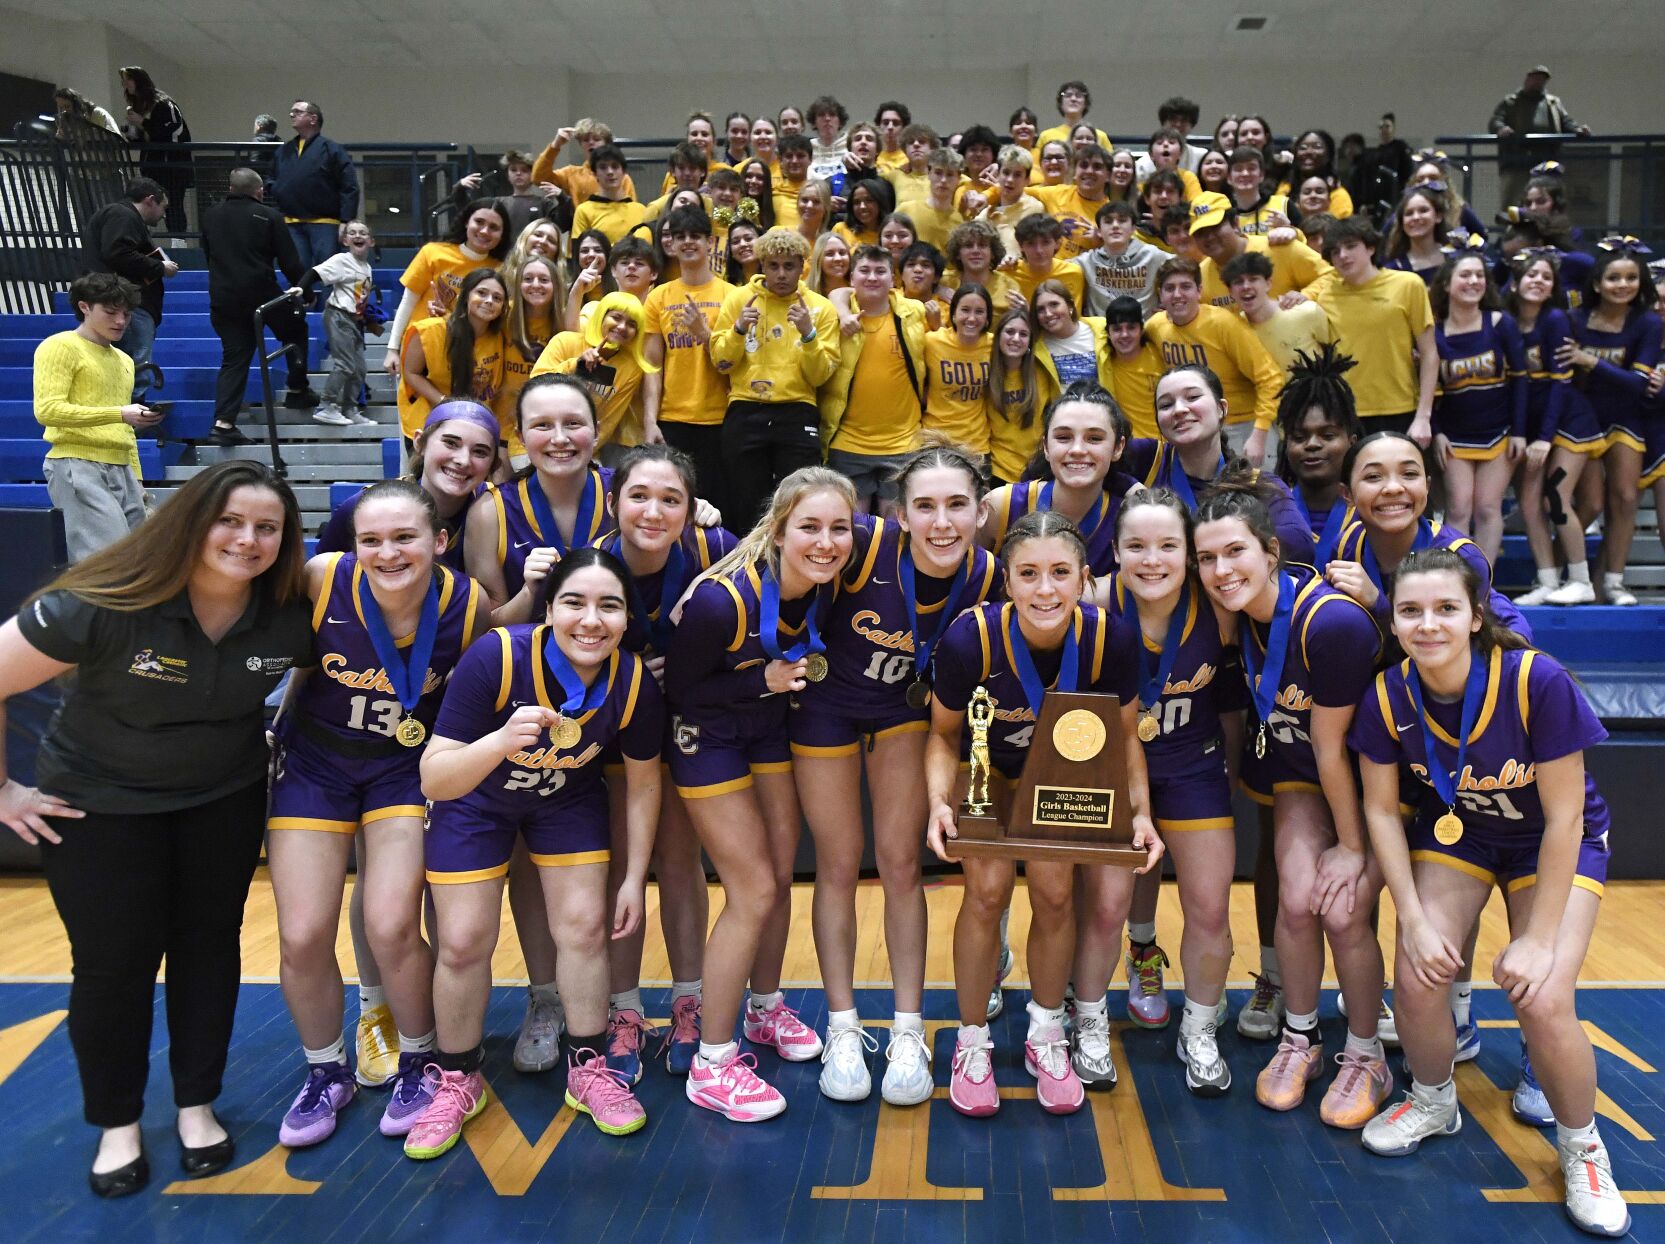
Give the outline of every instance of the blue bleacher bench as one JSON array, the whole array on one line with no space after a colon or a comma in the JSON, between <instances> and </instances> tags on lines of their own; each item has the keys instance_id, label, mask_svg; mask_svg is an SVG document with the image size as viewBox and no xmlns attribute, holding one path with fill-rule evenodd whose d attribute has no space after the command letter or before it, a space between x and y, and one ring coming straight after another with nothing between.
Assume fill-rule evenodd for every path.
<instances>
[{"instance_id":1,"label":"blue bleacher bench","mask_svg":"<svg viewBox=\"0 0 1665 1244\"><path fill-rule=\"evenodd\" d=\"M44 480L43 464L49 446L37 436L32 438L0 438L0 481L30 483ZM164 470L161 451L155 439L139 439L138 446L141 480L162 479Z\"/></svg>"},{"instance_id":2,"label":"blue bleacher bench","mask_svg":"<svg viewBox=\"0 0 1665 1244\"><path fill-rule=\"evenodd\" d=\"M154 429L158 439L180 441L207 438L212 427L214 403L209 400L177 401L166 418ZM39 438L43 429L35 417L32 401L0 401L0 437L25 438Z\"/></svg>"},{"instance_id":3,"label":"blue bleacher bench","mask_svg":"<svg viewBox=\"0 0 1665 1244\"><path fill-rule=\"evenodd\" d=\"M19 509L42 510L53 508L45 483L0 483L0 509Z\"/></svg>"}]
</instances>

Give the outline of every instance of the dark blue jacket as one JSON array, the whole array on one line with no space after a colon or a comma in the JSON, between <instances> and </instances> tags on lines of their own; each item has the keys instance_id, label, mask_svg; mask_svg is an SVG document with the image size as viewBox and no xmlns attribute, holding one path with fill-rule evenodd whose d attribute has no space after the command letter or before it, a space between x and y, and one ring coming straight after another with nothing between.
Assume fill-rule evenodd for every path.
<instances>
[{"instance_id":1,"label":"dark blue jacket","mask_svg":"<svg viewBox=\"0 0 1665 1244\"><path fill-rule=\"evenodd\" d=\"M267 187L268 200L288 218L348 220L358 216L360 195L359 182L350 155L342 145L320 134L306 141L303 151L298 138L292 138L274 152Z\"/></svg>"}]
</instances>

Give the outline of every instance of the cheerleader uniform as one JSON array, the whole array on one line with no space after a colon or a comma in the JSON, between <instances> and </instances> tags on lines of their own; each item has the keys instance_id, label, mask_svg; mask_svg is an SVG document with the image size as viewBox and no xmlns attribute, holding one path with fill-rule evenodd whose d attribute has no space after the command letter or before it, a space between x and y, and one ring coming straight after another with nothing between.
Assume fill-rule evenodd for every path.
<instances>
[{"instance_id":1,"label":"cheerleader uniform","mask_svg":"<svg viewBox=\"0 0 1665 1244\"><path fill-rule=\"evenodd\" d=\"M1576 453L1599 453L1603 447L1604 434L1588 404L1572 402L1573 367L1560 367L1555 360L1560 346L1571 337L1571 322L1566 312L1556 307L1543 307L1531 330L1522 332L1523 355L1527 377L1526 437L1529 443L1542 440Z\"/></svg>"},{"instance_id":2,"label":"cheerleader uniform","mask_svg":"<svg viewBox=\"0 0 1665 1244\"><path fill-rule=\"evenodd\" d=\"M613 526L606 502L612 474L609 468L591 466L587 484L581 495L571 542L564 539L553 521L552 510L534 472L505 484L487 484L485 491L495 508L497 521L497 558L503 569L508 599L512 599L524 585L524 564L532 548L553 547L563 554L570 548L590 544Z\"/></svg>"},{"instance_id":3,"label":"cheerleader uniform","mask_svg":"<svg viewBox=\"0 0 1665 1244\"><path fill-rule=\"evenodd\" d=\"M426 809L419 774L421 747L400 745L394 732L407 715L432 732L448 678L489 617L481 585L443 566L435 566L438 622L417 705L407 714L396 695L366 626L363 600L370 590L354 554L334 554L311 617L320 668L300 686L294 705L279 724L281 758L272 791L268 828L310 830L349 834L376 821L405 816L422 817ZM416 636L394 640L407 654Z\"/></svg>"},{"instance_id":4,"label":"cheerleader uniform","mask_svg":"<svg viewBox=\"0 0 1665 1244\"><path fill-rule=\"evenodd\" d=\"M1613 333L1590 329L1588 307L1571 313L1573 335L1585 350L1598 357L1596 366L1577 380L1572 402L1588 404L1604 433L1604 449L1623 444L1646 456L1648 449L1644 415L1646 389L1652 370L1660 362L1662 326L1659 316L1650 310L1632 313L1621 330Z\"/></svg>"},{"instance_id":5,"label":"cheerleader uniform","mask_svg":"<svg viewBox=\"0 0 1665 1244\"><path fill-rule=\"evenodd\" d=\"M826 679L796 694L787 724L793 756L827 757L855 754L862 740L929 729L929 701L913 706L906 699L910 685L930 686L919 669L914 616L927 645L963 611L978 606L998 593L998 559L980 547L973 547L952 579L938 579L914 570L915 597L911 608L904 573L911 538L893 519L878 524L870 518L857 517L855 550L823 630L829 667Z\"/></svg>"},{"instance_id":6,"label":"cheerleader uniform","mask_svg":"<svg viewBox=\"0 0 1665 1244\"><path fill-rule=\"evenodd\" d=\"M658 761L663 727L663 703L658 687L638 656L617 649L597 676L606 687L598 706L575 716L582 732L577 743L563 748L546 733L535 747L509 755L474 789L458 798L433 802L426 839L427 880L434 884L456 884L506 876L517 835L524 838L532 861L542 868L605 863L610 859L608 803L600 758L611 744L633 760ZM522 705L536 705L559 710L566 694L545 657L545 645L554 642L550 627L519 625L493 630L472 647L458 665L434 726L435 736L468 743L497 730Z\"/></svg>"},{"instance_id":7,"label":"cheerleader uniform","mask_svg":"<svg viewBox=\"0 0 1665 1244\"><path fill-rule=\"evenodd\" d=\"M1505 453L1508 438L1526 436L1527 384L1523 341L1515 320L1507 314L1483 311L1479 330L1448 335L1443 320L1435 323L1436 348L1439 356L1439 383L1433 417L1433 430L1449 439L1454 457L1470 461L1490 461Z\"/></svg>"},{"instance_id":8,"label":"cheerleader uniform","mask_svg":"<svg viewBox=\"0 0 1665 1244\"><path fill-rule=\"evenodd\" d=\"M1514 893L1535 883L1546 820L1536 785L1535 764L1587 750L1608 736L1569 673L1553 658L1539 651L1494 649L1488 656L1475 649L1473 659L1484 695L1457 779L1455 812L1464 830L1455 843L1444 844L1435 837L1434 821L1449 811L1436 796L1427 797L1407 837L1412 861L1439 863ZM1408 659L1383 671L1361 704L1349 738L1350 746L1377 763L1404 766L1431 792L1430 765L1455 773L1463 703L1438 701L1422 689L1427 726L1435 741L1432 757L1407 680L1412 664ZM1586 769L1582 835L1573 886L1602 894L1608 865L1609 810Z\"/></svg>"},{"instance_id":9,"label":"cheerleader uniform","mask_svg":"<svg viewBox=\"0 0 1665 1244\"><path fill-rule=\"evenodd\" d=\"M1077 527L1087 547L1087 567L1096 578L1116 569L1115 538L1116 522L1123 494L1132 483L1131 479L1113 468L1105 483L1105 490ZM1031 511L1050 511L1054 485L1052 481L1031 480L1014 483L1006 491L1004 505L991 509L990 518L994 548L999 548L1012 524Z\"/></svg>"}]
</instances>

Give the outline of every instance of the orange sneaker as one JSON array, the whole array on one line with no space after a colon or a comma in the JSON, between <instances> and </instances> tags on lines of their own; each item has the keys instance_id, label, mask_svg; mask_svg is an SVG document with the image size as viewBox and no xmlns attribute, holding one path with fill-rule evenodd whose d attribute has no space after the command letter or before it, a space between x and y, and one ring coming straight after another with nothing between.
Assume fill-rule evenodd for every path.
<instances>
[{"instance_id":1,"label":"orange sneaker","mask_svg":"<svg viewBox=\"0 0 1665 1244\"><path fill-rule=\"evenodd\" d=\"M1322 1045L1312 1043L1309 1039L1286 1031L1273 1058L1259 1074L1256 1083L1256 1099L1264 1107L1280 1111L1292 1110L1301 1104L1308 1084L1319 1075L1322 1064Z\"/></svg>"},{"instance_id":2,"label":"orange sneaker","mask_svg":"<svg viewBox=\"0 0 1665 1244\"><path fill-rule=\"evenodd\" d=\"M1352 1130L1362 1129L1375 1115L1392 1090L1392 1077L1384 1058L1346 1051L1336 1057L1341 1069L1324 1096L1320 1111L1322 1122L1333 1127Z\"/></svg>"}]
</instances>

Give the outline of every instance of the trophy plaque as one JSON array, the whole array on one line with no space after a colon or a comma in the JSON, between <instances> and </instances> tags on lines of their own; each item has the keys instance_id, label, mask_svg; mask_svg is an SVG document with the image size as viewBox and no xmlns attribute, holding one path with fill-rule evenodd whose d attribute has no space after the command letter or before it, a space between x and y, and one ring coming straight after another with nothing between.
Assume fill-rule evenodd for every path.
<instances>
[{"instance_id":1,"label":"trophy plaque","mask_svg":"<svg viewBox=\"0 0 1665 1244\"><path fill-rule=\"evenodd\" d=\"M1125 754L1118 696L1098 693L1048 691L1044 696L1020 778L1009 786L1009 799L1004 803L991 795L991 766L987 735L994 721L993 701L984 687L977 688L966 710L971 729L970 786L957 815L958 838L948 840L948 852L956 858L986 857L1139 867L1145 863L1146 852L1132 846L1131 810L1126 793Z\"/></svg>"}]
</instances>

